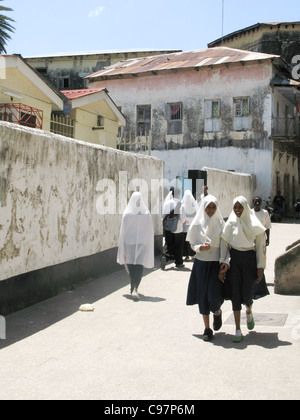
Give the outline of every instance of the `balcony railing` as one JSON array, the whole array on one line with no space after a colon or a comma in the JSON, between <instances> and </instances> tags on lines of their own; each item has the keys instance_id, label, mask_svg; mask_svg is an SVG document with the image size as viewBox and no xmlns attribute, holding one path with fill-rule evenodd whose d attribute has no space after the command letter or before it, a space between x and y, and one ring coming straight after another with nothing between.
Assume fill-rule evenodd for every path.
<instances>
[{"instance_id":1,"label":"balcony railing","mask_svg":"<svg viewBox=\"0 0 300 420\"><path fill-rule=\"evenodd\" d=\"M272 136L274 137L295 138L295 137L299 138L300 126L299 118L289 117L285 117L280 118L276 117L272 117Z\"/></svg>"},{"instance_id":2,"label":"balcony railing","mask_svg":"<svg viewBox=\"0 0 300 420\"><path fill-rule=\"evenodd\" d=\"M0 105L0 121L5 121L10 122L29 127L41 129L43 128L43 111L39 109L20 103L5 103Z\"/></svg>"}]
</instances>

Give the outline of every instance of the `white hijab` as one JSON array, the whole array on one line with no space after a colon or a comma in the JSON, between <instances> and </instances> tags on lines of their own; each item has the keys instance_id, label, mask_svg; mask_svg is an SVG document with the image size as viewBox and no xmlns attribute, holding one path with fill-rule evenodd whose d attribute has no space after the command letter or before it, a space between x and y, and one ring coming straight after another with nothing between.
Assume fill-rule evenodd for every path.
<instances>
[{"instance_id":1,"label":"white hijab","mask_svg":"<svg viewBox=\"0 0 300 420\"><path fill-rule=\"evenodd\" d=\"M196 215L197 211L197 203L192 194L190 190L186 190L183 197L182 202L182 206L184 210L186 218L187 219L189 223L187 224L191 224L193 220Z\"/></svg>"},{"instance_id":2,"label":"white hijab","mask_svg":"<svg viewBox=\"0 0 300 420\"><path fill-rule=\"evenodd\" d=\"M219 248L220 244L220 237L225 223L221 213L218 207L218 203L217 198L211 195L207 195L202 201L199 209L188 231L187 237L187 241L193 246L209 243L212 248ZM210 203L216 204L217 208L216 212L211 218L207 215L205 211Z\"/></svg>"},{"instance_id":3,"label":"white hijab","mask_svg":"<svg viewBox=\"0 0 300 420\"><path fill-rule=\"evenodd\" d=\"M147 268L151 268L154 267L154 235L152 219L150 212L144 202L140 192L134 192L124 212L120 232L117 261L120 265L127 264L142 265Z\"/></svg>"},{"instance_id":4,"label":"white hijab","mask_svg":"<svg viewBox=\"0 0 300 420\"><path fill-rule=\"evenodd\" d=\"M232 211L222 233L222 238L227 242L234 248L249 249L255 247L255 241L256 237L265 232L265 229L260 222L257 217L253 214L245 197L240 196L235 198L233 202L233 208L238 201L242 205L244 210L240 218Z\"/></svg>"}]
</instances>

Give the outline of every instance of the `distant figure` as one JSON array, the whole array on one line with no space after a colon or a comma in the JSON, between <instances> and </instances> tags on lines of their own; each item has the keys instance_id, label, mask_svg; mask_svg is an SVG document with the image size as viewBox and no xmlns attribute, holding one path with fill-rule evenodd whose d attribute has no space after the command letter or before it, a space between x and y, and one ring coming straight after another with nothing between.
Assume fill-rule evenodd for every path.
<instances>
[{"instance_id":1,"label":"distant figure","mask_svg":"<svg viewBox=\"0 0 300 420\"><path fill-rule=\"evenodd\" d=\"M183 225L184 240L184 244L183 257L184 255L186 261L189 261L190 257L194 257L196 253L192 249L189 242L186 239L188 230L198 210L197 204L190 190L186 190L184 194L183 198L181 202L182 204L182 208L186 216L186 219L184 224Z\"/></svg>"},{"instance_id":2,"label":"distant figure","mask_svg":"<svg viewBox=\"0 0 300 420\"><path fill-rule=\"evenodd\" d=\"M124 212L120 232L117 262L121 265L125 265L126 271L129 273L131 282L131 287L130 291L134 300L140 299L138 289L142 279L144 267L149 268L154 268L154 235L152 219L150 212L144 202L140 192L134 192Z\"/></svg>"},{"instance_id":3,"label":"distant figure","mask_svg":"<svg viewBox=\"0 0 300 420\"><path fill-rule=\"evenodd\" d=\"M181 203L179 199L180 195L180 191L177 187L174 190L174 198L172 194L168 196L164 203L162 212L163 220L163 224L165 236L166 245L167 245L164 249L162 257L160 266L163 271L168 261L174 258L175 262L176 268L180 268L184 267L183 262L184 235L183 230L183 224L185 221L185 214Z\"/></svg>"},{"instance_id":4,"label":"distant figure","mask_svg":"<svg viewBox=\"0 0 300 420\"><path fill-rule=\"evenodd\" d=\"M299 219L300 217L300 199L298 198L295 203L294 206L296 214L296 219Z\"/></svg>"},{"instance_id":5,"label":"distant figure","mask_svg":"<svg viewBox=\"0 0 300 420\"><path fill-rule=\"evenodd\" d=\"M253 207L252 211L254 215L258 218L261 223L266 229L266 246L269 246L270 242L270 230L272 226L270 216L268 211L261 208L262 203L262 199L259 197L254 197L253 200Z\"/></svg>"},{"instance_id":6,"label":"distant figure","mask_svg":"<svg viewBox=\"0 0 300 420\"><path fill-rule=\"evenodd\" d=\"M284 208L283 210L285 199L281 194L281 191L278 191L273 200L273 203L275 208L275 212L277 212L282 218L284 214Z\"/></svg>"}]
</instances>

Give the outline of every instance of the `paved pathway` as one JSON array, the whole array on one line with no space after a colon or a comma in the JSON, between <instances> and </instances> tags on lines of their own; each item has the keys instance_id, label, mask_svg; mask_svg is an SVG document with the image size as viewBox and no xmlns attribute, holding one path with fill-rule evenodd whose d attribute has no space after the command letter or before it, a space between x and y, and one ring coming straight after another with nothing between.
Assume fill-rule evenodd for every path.
<instances>
[{"instance_id":1,"label":"paved pathway","mask_svg":"<svg viewBox=\"0 0 300 420\"><path fill-rule=\"evenodd\" d=\"M196 307L186 307L185 303L187 287L192 263L186 263L186 269L179 271L170 266L163 272L157 269L147 272L140 289L143 296L140 302L133 302L128 295L129 290L127 274L122 270L109 276L89 282L72 292L68 292L11 315L6 319L7 339L0 342L0 399L36 399L167 400L240 399L300 399L299 369L300 365L300 296L275 296L273 289L275 258L282 253L287 245L300 238L300 224L273 224L266 275L272 295L255 303L254 310L257 326L251 334L243 327L245 338L241 344L232 344L234 329L230 301L223 305L223 327L211 343L202 342L203 324ZM96 311L88 313L78 311L79 305L93 302Z\"/></svg>"}]
</instances>

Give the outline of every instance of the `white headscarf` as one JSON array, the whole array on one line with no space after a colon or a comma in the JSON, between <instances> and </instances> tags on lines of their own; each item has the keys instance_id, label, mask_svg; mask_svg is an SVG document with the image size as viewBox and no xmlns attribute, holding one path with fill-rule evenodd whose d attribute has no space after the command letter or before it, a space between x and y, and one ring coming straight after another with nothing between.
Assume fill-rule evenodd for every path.
<instances>
[{"instance_id":1,"label":"white headscarf","mask_svg":"<svg viewBox=\"0 0 300 420\"><path fill-rule=\"evenodd\" d=\"M224 220L218 207L218 203L217 198L211 195L207 195L202 201L199 209L188 231L187 237L187 241L193 246L202 244L209 243L212 248L219 248L220 244L220 238L223 228L225 224ZM210 203L216 204L217 208L216 212L211 218L207 215L205 211Z\"/></svg>"},{"instance_id":2,"label":"white headscarf","mask_svg":"<svg viewBox=\"0 0 300 420\"><path fill-rule=\"evenodd\" d=\"M249 249L255 247L255 241L256 237L265 232L265 229L260 222L256 216L252 213L246 198L242 196L236 197L233 202L233 208L238 201L242 205L244 209L241 217L237 217L233 210L231 213L222 233L222 238L227 242L234 248Z\"/></svg>"},{"instance_id":3,"label":"white headscarf","mask_svg":"<svg viewBox=\"0 0 300 420\"><path fill-rule=\"evenodd\" d=\"M144 202L140 192L134 192L124 212L120 232L117 261L120 265L127 264L142 265L147 268L151 268L154 267L154 235L152 219L151 215Z\"/></svg>"},{"instance_id":4,"label":"white headscarf","mask_svg":"<svg viewBox=\"0 0 300 420\"><path fill-rule=\"evenodd\" d=\"M191 224L197 212L197 203L192 194L190 190L186 190L183 197L182 202L183 210L184 208L186 219L190 222L187 224Z\"/></svg>"}]
</instances>

